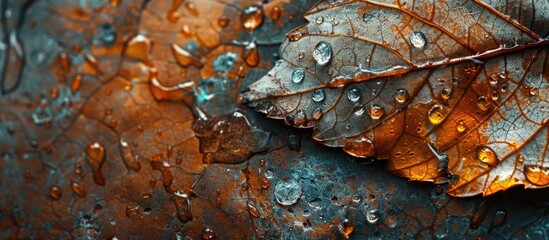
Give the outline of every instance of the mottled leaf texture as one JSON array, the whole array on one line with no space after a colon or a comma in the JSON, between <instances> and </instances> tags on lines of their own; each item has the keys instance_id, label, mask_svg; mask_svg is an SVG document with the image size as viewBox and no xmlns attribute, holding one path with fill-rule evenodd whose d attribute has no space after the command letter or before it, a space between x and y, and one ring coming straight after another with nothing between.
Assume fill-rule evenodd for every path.
<instances>
[{"instance_id":1,"label":"mottled leaf texture","mask_svg":"<svg viewBox=\"0 0 549 240\"><path fill-rule=\"evenodd\" d=\"M351 155L389 160L386 168L393 173L411 180L428 181L438 183L449 182L448 193L455 196L489 195L516 185L522 185L526 188L541 188L549 186L549 62L548 26L549 22L549 1L373 1L321 1L304 15L309 23L288 33L286 42L279 48L282 60L264 77L249 86L249 91L243 95L244 100L274 118L283 118L293 126L315 129L313 138L328 146L341 147Z\"/></svg>"}]
</instances>

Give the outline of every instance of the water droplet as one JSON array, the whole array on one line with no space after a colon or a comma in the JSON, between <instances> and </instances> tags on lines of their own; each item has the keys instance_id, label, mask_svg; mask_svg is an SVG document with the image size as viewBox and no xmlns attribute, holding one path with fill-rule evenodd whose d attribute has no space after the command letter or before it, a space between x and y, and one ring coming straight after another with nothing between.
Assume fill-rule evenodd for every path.
<instances>
[{"instance_id":1,"label":"water droplet","mask_svg":"<svg viewBox=\"0 0 549 240\"><path fill-rule=\"evenodd\" d=\"M275 21L279 20L281 16L282 12L282 8L281 7L277 5L278 6L273 7L272 11L271 12L271 18Z\"/></svg>"},{"instance_id":2,"label":"water droplet","mask_svg":"<svg viewBox=\"0 0 549 240\"><path fill-rule=\"evenodd\" d=\"M55 200L60 199L62 195L62 190L58 187L56 186L52 186L50 189L50 197L51 197Z\"/></svg>"},{"instance_id":3,"label":"water droplet","mask_svg":"<svg viewBox=\"0 0 549 240\"><path fill-rule=\"evenodd\" d=\"M292 179L286 179L288 180L279 181L276 185L274 191L274 193L276 200L279 204L287 206L295 204L298 201L302 194L302 188L301 184L297 181Z\"/></svg>"},{"instance_id":4,"label":"water droplet","mask_svg":"<svg viewBox=\"0 0 549 240\"><path fill-rule=\"evenodd\" d=\"M122 0L110 0L110 5L113 7L118 7L120 5L121 1Z\"/></svg>"},{"instance_id":5,"label":"water droplet","mask_svg":"<svg viewBox=\"0 0 549 240\"><path fill-rule=\"evenodd\" d=\"M446 117L448 115L448 111L445 106L438 104L434 104L430 109L428 113L428 118L431 124L433 125L437 125L441 123Z\"/></svg>"},{"instance_id":6,"label":"water droplet","mask_svg":"<svg viewBox=\"0 0 549 240\"><path fill-rule=\"evenodd\" d=\"M538 88L536 87L529 87L529 93L532 97L533 96L537 95L538 91Z\"/></svg>"},{"instance_id":7,"label":"water droplet","mask_svg":"<svg viewBox=\"0 0 549 240\"><path fill-rule=\"evenodd\" d=\"M331 47L328 42L322 41L315 46L315 47L313 51L313 57L318 64L322 66L326 65L331 59L332 55L332 52Z\"/></svg>"},{"instance_id":8,"label":"water droplet","mask_svg":"<svg viewBox=\"0 0 549 240\"><path fill-rule=\"evenodd\" d=\"M150 48L152 44L152 41L143 35L140 34L129 40L126 47L124 51L125 56L146 62L147 64L149 61L149 54Z\"/></svg>"},{"instance_id":9,"label":"water droplet","mask_svg":"<svg viewBox=\"0 0 549 240\"><path fill-rule=\"evenodd\" d=\"M72 182L71 185L71 187L74 193L78 196L84 198L86 197L86 192L84 188L79 184L75 182Z\"/></svg>"},{"instance_id":10,"label":"water droplet","mask_svg":"<svg viewBox=\"0 0 549 240\"><path fill-rule=\"evenodd\" d=\"M366 214L367 221L371 224L375 224L379 222L380 220L381 213L380 211L376 209L371 209L373 210L369 210Z\"/></svg>"},{"instance_id":11,"label":"water droplet","mask_svg":"<svg viewBox=\"0 0 549 240\"><path fill-rule=\"evenodd\" d=\"M139 210L139 206L127 206L125 212L125 213L127 217L131 217L136 216L140 214Z\"/></svg>"},{"instance_id":12,"label":"water droplet","mask_svg":"<svg viewBox=\"0 0 549 240\"><path fill-rule=\"evenodd\" d=\"M189 52L178 45L174 43L174 44L171 45L171 51L174 58L177 62L179 64L183 67L187 67L188 66L193 65L197 67L201 67L203 65L200 61L199 59L198 59Z\"/></svg>"},{"instance_id":13,"label":"water droplet","mask_svg":"<svg viewBox=\"0 0 549 240\"><path fill-rule=\"evenodd\" d=\"M483 146L479 146L476 150L476 159L487 164L490 166L492 166L496 165L497 161L498 161L497 156L493 149L489 148L491 147Z\"/></svg>"},{"instance_id":14,"label":"water droplet","mask_svg":"<svg viewBox=\"0 0 549 240\"><path fill-rule=\"evenodd\" d=\"M458 122L456 126L456 128L459 133L463 133L466 129L467 128L465 122L462 120L458 121Z\"/></svg>"},{"instance_id":15,"label":"water droplet","mask_svg":"<svg viewBox=\"0 0 549 240\"><path fill-rule=\"evenodd\" d=\"M101 171L101 167L103 163L105 160L106 151L104 147L99 143L94 141L87 146L85 151L87 156L88 161L91 166L93 171L94 181L96 184L100 185L104 185L105 183L105 179L102 174Z\"/></svg>"},{"instance_id":16,"label":"water droplet","mask_svg":"<svg viewBox=\"0 0 549 240\"><path fill-rule=\"evenodd\" d=\"M318 107L314 109L312 113L312 117L314 120L318 120L322 117L323 113L322 109Z\"/></svg>"},{"instance_id":17,"label":"water droplet","mask_svg":"<svg viewBox=\"0 0 549 240\"><path fill-rule=\"evenodd\" d=\"M520 155L518 155L518 159L517 159L519 163L523 163L525 160L524 156Z\"/></svg>"},{"instance_id":18,"label":"water droplet","mask_svg":"<svg viewBox=\"0 0 549 240\"><path fill-rule=\"evenodd\" d=\"M116 39L116 35L117 36L115 27L110 23L103 23L99 25L98 25L96 31L99 37L100 41L104 44L108 45L114 43Z\"/></svg>"},{"instance_id":19,"label":"water droplet","mask_svg":"<svg viewBox=\"0 0 549 240\"><path fill-rule=\"evenodd\" d=\"M350 235L351 235L353 231L355 226L354 223L347 219L344 219L343 223L339 226L339 228L341 232L345 237L347 239L348 239Z\"/></svg>"},{"instance_id":20,"label":"water droplet","mask_svg":"<svg viewBox=\"0 0 549 240\"><path fill-rule=\"evenodd\" d=\"M540 166L536 165L525 165L523 169L523 172L527 180L531 183L538 186L545 186L549 185L549 167Z\"/></svg>"},{"instance_id":21,"label":"water droplet","mask_svg":"<svg viewBox=\"0 0 549 240\"><path fill-rule=\"evenodd\" d=\"M499 74L495 73L493 73L489 75L488 79L489 83L492 88L497 88L499 84L500 79Z\"/></svg>"},{"instance_id":22,"label":"water droplet","mask_svg":"<svg viewBox=\"0 0 549 240\"><path fill-rule=\"evenodd\" d=\"M218 22L217 22L220 27L225 27L230 23L230 19L229 18L225 16L221 16L218 20Z\"/></svg>"},{"instance_id":23,"label":"water droplet","mask_svg":"<svg viewBox=\"0 0 549 240\"><path fill-rule=\"evenodd\" d=\"M302 59L305 57L305 54L302 52L300 52L298 56L301 60Z\"/></svg>"},{"instance_id":24,"label":"water droplet","mask_svg":"<svg viewBox=\"0 0 549 240\"><path fill-rule=\"evenodd\" d=\"M426 37L423 33L418 31L414 31L409 37L409 40L413 47L417 48L418 49L423 50L426 45L427 41Z\"/></svg>"},{"instance_id":25,"label":"water droplet","mask_svg":"<svg viewBox=\"0 0 549 240\"><path fill-rule=\"evenodd\" d=\"M492 221L490 229L492 229L500 226L504 224L506 220L506 211L502 210L497 210Z\"/></svg>"},{"instance_id":26,"label":"water droplet","mask_svg":"<svg viewBox=\"0 0 549 240\"><path fill-rule=\"evenodd\" d=\"M348 91L347 96L347 97L350 101L355 102L359 100L360 98L360 93L358 89L356 88L352 88Z\"/></svg>"},{"instance_id":27,"label":"water droplet","mask_svg":"<svg viewBox=\"0 0 549 240\"><path fill-rule=\"evenodd\" d=\"M185 5L185 7L189 12L190 13L195 16L198 16L199 14L196 4L193 2L186 2Z\"/></svg>"},{"instance_id":28,"label":"water droplet","mask_svg":"<svg viewBox=\"0 0 549 240\"><path fill-rule=\"evenodd\" d=\"M477 105L480 109L484 111L485 110L487 110L490 106L490 104L488 100L485 96L480 96L477 101Z\"/></svg>"},{"instance_id":29,"label":"water droplet","mask_svg":"<svg viewBox=\"0 0 549 240\"><path fill-rule=\"evenodd\" d=\"M488 212L489 208L488 202L485 198L475 205L474 210L473 208L473 213L470 218L470 228L472 229L476 229L481 225L485 218Z\"/></svg>"},{"instance_id":30,"label":"water droplet","mask_svg":"<svg viewBox=\"0 0 549 240\"><path fill-rule=\"evenodd\" d=\"M270 187L270 183L267 179L263 179L260 184L263 189L268 189Z\"/></svg>"},{"instance_id":31,"label":"water droplet","mask_svg":"<svg viewBox=\"0 0 549 240\"><path fill-rule=\"evenodd\" d=\"M324 20L324 19L322 16L318 16L316 19L316 23L318 24L322 24Z\"/></svg>"},{"instance_id":32,"label":"water droplet","mask_svg":"<svg viewBox=\"0 0 549 240\"><path fill-rule=\"evenodd\" d=\"M313 101L318 102L320 102L324 100L325 96L324 90L320 89L318 89L313 92L312 97Z\"/></svg>"},{"instance_id":33,"label":"water droplet","mask_svg":"<svg viewBox=\"0 0 549 240\"><path fill-rule=\"evenodd\" d=\"M249 30L253 30L260 26L263 22L264 18L264 13L261 6L255 5L251 5L243 9L240 17L241 23L244 28Z\"/></svg>"},{"instance_id":34,"label":"water droplet","mask_svg":"<svg viewBox=\"0 0 549 240\"><path fill-rule=\"evenodd\" d=\"M344 151L354 156L359 157L369 157L374 155L375 151L374 145L372 141L368 138L360 138L362 139L352 140L347 140L345 143L344 147Z\"/></svg>"},{"instance_id":35,"label":"water droplet","mask_svg":"<svg viewBox=\"0 0 549 240\"><path fill-rule=\"evenodd\" d=\"M47 56L48 57L45 51L41 49L36 49L31 52L30 57L31 61L33 65L39 67L43 65L46 60Z\"/></svg>"},{"instance_id":36,"label":"water droplet","mask_svg":"<svg viewBox=\"0 0 549 240\"><path fill-rule=\"evenodd\" d=\"M258 48L256 46L255 42L252 41L247 47L246 45L246 49L244 57L246 64L251 67L255 67L259 65L260 61L260 57Z\"/></svg>"},{"instance_id":37,"label":"water droplet","mask_svg":"<svg viewBox=\"0 0 549 240\"><path fill-rule=\"evenodd\" d=\"M214 231L208 228L205 228L202 233L202 238L208 240L208 239L212 239L215 238L216 235Z\"/></svg>"},{"instance_id":38,"label":"water droplet","mask_svg":"<svg viewBox=\"0 0 549 240\"><path fill-rule=\"evenodd\" d=\"M274 173L273 170L269 169L268 168L265 172L265 177L269 179L273 178L274 177Z\"/></svg>"},{"instance_id":39,"label":"water droplet","mask_svg":"<svg viewBox=\"0 0 549 240\"><path fill-rule=\"evenodd\" d=\"M136 172L140 170L141 168L140 162L138 160L138 155L135 154L132 150L128 143L121 139L119 147L120 154L125 165L130 169L136 171Z\"/></svg>"},{"instance_id":40,"label":"water droplet","mask_svg":"<svg viewBox=\"0 0 549 240\"><path fill-rule=\"evenodd\" d=\"M384 114L384 111L382 107L374 104L374 105L371 106L370 111L370 116L372 119L377 120L381 118Z\"/></svg>"},{"instance_id":41,"label":"water droplet","mask_svg":"<svg viewBox=\"0 0 549 240\"><path fill-rule=\"evenodd\" d=\"M495 101L499 100L500 96L498 91L497 90L493 90L491 93L491 95L490 95L492 100Z\"/></svg>"},{"instance_id":42,"label":"water droplet","mask_svg":"<svg viewBox=\"0 0 549 240\"><path fill-rule=\"evenodd\" d=\"M257 218L260 217L260 213L256 207L249 201L247 203L247 210L249 214L253 217Z\"/></svg>"},{"instance_id":43,"label":"water droplet","mask_svg":"<svg viewBox=\"0 0 549 240\"><path fill-rule=\"evenodd\" d=\"M403 103L407 101L409 97L408 91L406 89L400 88L398 89L397 89L394 95L394 97L397 102L402 104Z\"/></svg>"},{"instance_id":44,"label":"water droplet","mask_svg":"<svg viewBox=\"0 0 549 240\"><path fill-rule=\"evenodd\" d=\"M187 197L183 197L182 201L181 202L177 208L177 216L179 220L183 223L185 223L192 220L193 218L191 211L190 205L190 201Z\"/></svg>"},{"instance_id":45,"label":"water droplet","mask_svg":"<svg viewBox=\"0 0 549 240\"><path fill-rule=\"evenodd\" d=\"M451 97L452 91L452 89L450 88L443 88L440 93L442 99L446 101L447 100Z\"/></svg>"},{"instance_id":46,"label":"water droplet","mask_svg":"<svg viewBox=\"0 0 549 240\"><path fill-rule=\"evenodd\" d=\"M78 74L74 76L71 83L71 91L73 94L77 92L79 90L82 83L83 77L81 74Z\"/></svg>"},{"instance_id":47,"label":"water droplet","mask_svg":"<svg viewBox=\"0 0 549 240\"><path fill-rule=\"evenodd\" d=\"M353 111L356 116L362 116L360 115L364 114L365 110L363 106L359 105L355 105L357 106L354 106Z\"/></svg>"},{"instance_id":48,"label":"water droplet","mask_svg":"<svg viewBox=\"0 0 549 240\"><path fill-rule=\"evenodd\" d=\"M299 68L298 68L294 70L293 71L291 75L291 79L293 83L301 83L303 81L305 74L303 69Z\"/></svg>"}]
</instances>

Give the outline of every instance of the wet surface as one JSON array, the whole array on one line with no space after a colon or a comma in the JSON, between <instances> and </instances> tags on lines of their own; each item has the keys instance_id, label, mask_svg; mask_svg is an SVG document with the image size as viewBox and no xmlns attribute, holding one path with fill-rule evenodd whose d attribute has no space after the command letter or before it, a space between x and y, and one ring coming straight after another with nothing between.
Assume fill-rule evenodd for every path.
<instances>
[{"instance_id":1,"label":"wet surface","mask_svg":"<svg viewBox=\"0 0 549 240\"><path fill-rule=\"evenodd\" d=\"M266 73L278 60L278 48L291 29L305 23L301 16L313 5L313 1L273 1L261 4L253 1L145 1L133 0L87 1L57 0L2 1L1 36L2 89L0 97L0 239L39 238L116 239L140 238L149 239L270 239L351 238L414 239L513 238L536 239L549 238L547 190L529 191L514 189L483 199L479 197L456 199L445 194L445 186L411 182L395 177L384 170L385 163L351 157L338 149L329 149L313 141L310 131L289 129L280 122L267 119L237 102L239 92ZM319 48L318 60L326 62L325 48ZM317 96L318 101L329 101L327 92ZM405 92L399 91L395 96L406 101ZM347 94L350 101L357 98L357 92Z\"/></svg>"}]
</instances>

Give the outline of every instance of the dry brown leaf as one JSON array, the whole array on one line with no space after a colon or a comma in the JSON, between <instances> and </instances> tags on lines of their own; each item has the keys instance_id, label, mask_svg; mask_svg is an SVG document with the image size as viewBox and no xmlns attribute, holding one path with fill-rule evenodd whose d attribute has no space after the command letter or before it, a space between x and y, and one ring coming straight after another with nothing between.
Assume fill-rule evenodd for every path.
<instances>
[{"instance_id":1,"label":"dry brown leaf","mask_svg":"<svg viewBox=\"0 0 549 240\"><path fill-rule=\"evenodd\" d=\"M441 2L413 1L322 1L312 8L305 16L309 23L290 32L280 50L282 59L266 76L249 86L249 91L243 95L244 100L274 118L283 118L293 126L315 129L313 138L328 146L341 147L351 155L389 160L387 169L397 175L415 180L439 183L449 182L448 193L455 196L489 195L516 185L523 185L527 188L541 188L549 186L549 159L547 152L549 141L549 86L548 45L549 2L540 0L530 4L520 1L451 1Z\"/></svg>"}]
</instances>

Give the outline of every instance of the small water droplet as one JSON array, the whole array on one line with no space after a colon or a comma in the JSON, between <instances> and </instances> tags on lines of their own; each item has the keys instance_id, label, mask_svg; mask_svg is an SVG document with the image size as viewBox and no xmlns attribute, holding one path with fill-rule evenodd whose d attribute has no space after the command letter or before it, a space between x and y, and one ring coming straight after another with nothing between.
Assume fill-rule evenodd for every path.
<instances>
[{"instance_id":1,"label":"small water droplet","mask_svg":"<svg viewBox=\"0 0 549 240\"><path fill-rule=\"evenodd\" d=\"M186 2L185 5L185 7L189 12L190 13L195 16L198 16L199 14L198 9L195 3L193 2Z\"/></svg>"},{"instance_id":2,"label":"small water droplet","mask_svg":"<svg viewBox=\"0 0 549 240\"><path fill-rule=\"evenodd\" d=\"M529 93L532 97L533 96L537 95L538 91L538 88L536 87L529 87Z\"/></svg>"},{"instance_id":3,"label":"small water droplet","mask_svg":"<svg viewBox=\"0 0 549 240\"><path fill-rule=\"evenodd\" d=\"M74 76L71 83L71 91L73 94L77 92L79 90L82 83L83 77L81 74L78 74Z\"/></svg>"},{"instance_id":4,"label":"small water droplet","mask_svg":"<svg viewBox=\"0 0 549 240\"><path fill-rule=\"evenodd\" d=\"M110 23L103 23L99 25L98 25L96 31L99 37L100 41L104 44L108 45L114 43L116 39L116 35L117 36L115 27Z\"/></svg>"},{"instance_id":5,"label":"small water droplet","mask_svg":"<svg viewBox=\"0 0 549 240\"><path fill-rule=\"evenodd\" d=\"M270 183L267 179L263 179L260 184L263 189L268 189L270 187Z\"/></svg>"},{"instance_id":6,"label":"small water droplet","mask_svg":"<svg viewBox=\"0 0 549 240\"><path fill-rule=\"evenodd\" d=\"M377 120L381 118L384 114L384 111L382 107L374 104L374 105L371 106L370 111L370 116L372 119Z\"/></svg>"},{"instance_id":7,"label":"small water droplet","mask_svg":"<svg viewBox=\"0 0 549 240\"><path fill-rule=\"evenodd\" d=\"M269 179L273 178L274 177L274 173L272 169L267 169L265 172L265 177Z\"/></svg>"},{"instance_id":8,"label":"small water droplet","mask_svg":"<svg viewBox=\"0 0 549 240\"><path fill-rule=\"evenodd\" d=\"M260 213L256 207L251 203L253 202L248 201L247 204L247 210L248 212L252 217L256 218L260 217Z\"/></svg>"},{"instance_id":9,"label":"small water droplet","mask_svg":"<svg viewBox=\"0 0 549 240\"><path fill-rule=\"evenodd\" d=\"M303 52L300 52L298 55L299 58L302 59L306 56L305 55Z\"/></svg>"},{"instance_id":10,"label":"small water droplet","mask_svg":"<svg viewBox=\"0 0 549 240\"><path fill-rule=\"evenodd\" d=\"M135 154L127 142L121 139L119 147L120 154L124 163L128 168L137 172L142 168L138 159L138 155Z\"/></svg>"},{"instance_id":11,"label":"small water droplet","mask_svg":"<svg viewBox=\"0 0 549 240\"><path fill-rule=\"evenodd\" d=\"M322 24L324 22L324 18L322 16L318 16L316 19L316 23L318 24Z\"/></svg>"},{"instance_id":12,"label":"small water droplet","mask_svg":"<svg viewBox=\"0 0 549 240\"><path fill-rule=\"evenodd\" d=\"M281 16L282 12L282 8L281 7L277 5L278 6L273 7L272 11L271 12L271 18L275 21L279 20Z\"/></svg>"},{"instance_id":13,"label":"small water droplet","mask_svg":"<svg viewBox=\"0 0 549 240\"><path fill-rule=\"evenodd\" d=\"M406 89L400 88L395 91L394 97L397 102L402 104L403 103L407 101L409 97L408 91Z\"/></svg>"},{"instance_id":14,"label":"small water droplet","mask_svg":"<svg viewBox=\"0 0 549 240\"><path fill-rule=\"evenodd\" d=\"M549 185L549 167L540 166L536 165L525 165L523 169L523 172L527 180L531 183L538 186L545 186Z\"/></svg>"},{"instance_id":15,"label":"small water droplet","mask_svg":"<svg viewBox=\"0 0 549 240\"><path fill-rule=\"evenodd\" d=\"M183 223L185 223L192 220L193 218L190 206L190 200L186 197L184 197L179 205L178 207L177 205L177 216L179 220Z\"/></svg>"},{"instance_id":16,"label":"small water droplet","mask_svg":"<svg viewBox=\"0 0 549 240\"><path fill-rule=\"evenodd\" d=\"M325 96L324 90L320 89L318 89L313 92L312 97L313 101L318 102L320 102L324 100Z\"/></svg>"},{"instance_id":17,"label":"small water droplet","mask_svg":"<svg viewBox=\"0 0 549 240\"><path fill-rule=\"evenodd\" d=\"M55 186L52 186L50 189L50 197L51 197L55 200L56 200L60 199L62 195L62 191L59 187Z\"/></svg>"},{"instance_id":18,"label":"small water droplet","mask_svg":"<svg viewBox=\"0 0 549 240\"><path fill-rule=\"evenodd\" d=\"M95 141L94 141L87 146L85 152L87 156L87 159L92 168L93 172L94 182L99 185L104 185L105 183L105 179L102 174L101 169L102 166L105 160L106 152L105 148L99 143Z\"/></svg>"},{"instance_id":19,"label":"small water droplet","mask_svg":"<svg viewBox=\"0 0 549 240\"><path fill-rule=\"evenodd\" d=\"M322 117L323 113L322 109L318 107L314 109L312 113L312 117L314 120L318 120Z\"/></svg>"},{"instance_id":20,"label":"small water droplet","mask_svg":"<svg viewBox=\"0 0 549 240\"><path fill-rule=\"evenodd\" d=\"M260 57L258 48L256 46L255 42L251 42L246 48L246 51L244 57L246 64L251 67L255 67L259 65L260 61Z\"/></svg>"},{"instance_id":21,"label":"small water droplet","mask_svg":"<svg viewBox=\"0 0 549 240\"><path fill-rule=\"evenodd\" d=\"M212 239L215 238L216 235L214 231L208 228L205 228L202 233L202 238L208 240L208 239Z\"/></svg>"},{"instance_id":22,"label":"small water droplet","mask_svg":"<svg viewBox=\"0 0 549 240\"><path fill-rule=\"evenodd\" d=\"M223 28L224 27L225 27L230 23L230 19L229 18L225 16L221 16L218 20L218 22L217 22L219 26Z\"/></svg>"},{"instance_id":23,"label":"small water droplet","mask_svg":"<svg viewBox=\"0 0 549 240\"><path fill-rule=\"evenodd\" d=\"M363 106L359 105L355 105L357 106L354 106L353 111L356 116L360 116L364 114L365 110Z\"/></svg>"},{"instance_id":24,"label":"small water droplet","mask_svg":"<svg viewBox=\"0 0 549 240\"><path fill-rule=\"evenodd\" d=\"M476 156L477 160L478 160L489 165L490 166L495 166L498 160L497 157L496 152L495 154L494 150L489 147L485 146L478 146L476 150Z\"/></svg>"},{"instance_id":25,"label":"small water droplet","mask_svg":"<svg viewBox=\"0 0 549 240\"><path fill-rule=\"evenodd\" d=\"M480 109L484 111L485 110L486 110L490 107L490 103L486 97L484 96L480 96L477 101L477 105Z\"/></svg>"},{"instance_id":26,"label":"small water droplet","mask_svg":"<svg viewBox=\"0 0 549 240\"><path fill-rule=\"evenodd\" d=\"M409 37L409 40L413 47L417 48L418 49L423 50L426 45L427 41L426 37L423 33L418 31L414 31Z\"/></svg>"},{"instance_id":27,"label":"small water droplet","mask_svg":"<svg viewBox=\"0 0 549 240\"><path fill-rule=\"evenodd\" d=\"M139 210L139 206L127 206L125 212L125 213L127 217L131 217L136 216L140 214Z\"/></svg>"},{"instance_id":28,"label":"small water droplet","mask_svg":"<svg viewBox=\"0 0 549 240\"><path fill-rule=\"evenodd\" d=\"M241 23L244 28L249 30L253 30L260 26L263 22L264 18L264 13L261 6L255 5L251 5L243 9L240 17Z\"/></svg>"},{"instance_id":29,"label":"small water droplet","mask_svg":"<svg viewBox=\"0 0 549 240\"><path fill-rule=\"evenodd\" d=\"M375 224L379 222L380 221L380 217L381 213L380 211L376 209L371 209L373 210L369 210L366 214L367 221L371 224Z\"/></svg>"},{"instance_id":30,"label":"small water droplet","mask_svg":"<svg viewBox=\"0 0 549 240\"><path fill-rule=\"evenodd\" d=\"M462 120L458 121L458 122L456 126L456 128L459 133L463 133L466 129L466 125L464 121Z\"/></svg>"},{"instance_id":31,"label":"small water droplet","mask_svg":"<svg viewBox=\"0 0 549 240\"><path fill-rule=\"evenodd\" d=\"M303 192L301 184L297 181L293 179L285 179L287 180L280 181L275 185L274 193L276 200L279 204L287 206L295 204L299 199L302 195Z\"/></svg>"},{"instance_id":32,"label":"small water droplet","mask_svg":"<svg viewBox=\"0 0 549 240\"><path fill-rule=\"evenodd\" d=\"M445 106L438 104L434 104L430 109L428 113L428 117L431 124L433 125L437 125L441 123L446 117L448 115L448 111Z\"/></svg>"},{"instance_id":33,"label":"small water droplet","mask_svg":"<svg viewBox=\"0 0 549 240\"><path fill-rule=\"evenodd\" d=\"M79 184L75 182L72 182L71 185L71 187L74 193L78 196L84 198L86 197L86 192L84 188Z\"/></svg>"},{"instance_id":34,"label":"small water droplet","mask_svg":"<svg viewBox=\"0 0 549 240\"><path fill-rule=\"evenodd\" d=\"M350 101L355 102L359 100L360 98L360 93L358 89L356 88L352 88L348 91L347 96L347 97Z\"/></svg>"},{"instance_id":35,"label":"small water droplet","mask_svg":"<svg viewBox=\"0 0 549 240\"><path fill-rule=\"evenodd\" d=\"M315 46L315 47L313 51L313 57L318 64L322 66L326 65L331 59L332 55L332 52L331 47L328 42L322 41Z\"/></svg>"},{"instance_id":36,"label":"small water droplet","mask_svg":"<svg viewBox=\"0 0 549 240\"><path fill-rule=\"evenodd\" d=\"M491 95L490 95L492 100L495 101L499 100L500 96L498 91L497 90L493 90L491 93Z\"/></svg>"},{"instance_id":37,"label":"small water droplet","mask_svg":"<svg viewBox=\"0 0 549 240\"><path fill-rule=\"evenodd\" d=\"M447 100L451 97L452 91L452 89L450 88L443 88L440 93L442 99L446 101Z\"/></svg>"},{"instance_id":38,"label":"small water droplet","mask_svg":"<svg viewBox=\"0 0 549 240\"><path fill-rule=\"evenodd\" d=\"M520 155L518 155L518 159L517 159L519 163L523 163L525 160L524 156Z\"/></svg>"},{"instance_id":39,"label":"small water droplet","mask_svg":"<svg viewBox=\"0 0 549 240\"><path fill-rule=\"evenodd\" d=\"M291 75L291 79L293 83L301 83L303 81L305 74L303 69L299 68L298 68L294 70L293 71Z\"/></svg>"}]
</instances>

